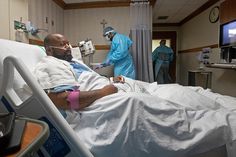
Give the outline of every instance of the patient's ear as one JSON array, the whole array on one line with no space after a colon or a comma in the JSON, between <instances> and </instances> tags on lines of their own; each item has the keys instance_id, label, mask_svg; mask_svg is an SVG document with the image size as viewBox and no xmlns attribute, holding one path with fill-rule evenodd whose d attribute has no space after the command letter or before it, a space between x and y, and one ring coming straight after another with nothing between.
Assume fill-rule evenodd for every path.
<instances>
[{"instance_id":1,"label":"patient's ear","mask_svg":"<svg viewBox=\"0 0 236 157\"><path fill-rule=\"evenodd\" d=\"M46 53L48 56L52 56L53 54L53 53L52 49L48 46L46 48L45 46Z\"/></svg>"}]
</instances>

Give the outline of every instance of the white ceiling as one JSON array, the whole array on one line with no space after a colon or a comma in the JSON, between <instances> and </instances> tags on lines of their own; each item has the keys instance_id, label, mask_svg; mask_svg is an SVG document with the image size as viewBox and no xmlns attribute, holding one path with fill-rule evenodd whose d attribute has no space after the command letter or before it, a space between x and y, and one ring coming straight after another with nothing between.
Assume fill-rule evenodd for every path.
<instances>
[{"instance_id":1,"label":"white ceiling","mask_svg":"<svg viewBox=\"0 0 236 157\"><path fill-rule=\"evenodd\" d=\"M153 21L156 23L178 23L181 21L208 1L209 0L157 0L153 9ZM165 20L157 20L158 16L169 16L169 18Z\"/></svg>"},{"instance_id":2,"label":"white ceiling","mask_svg":"<svg viewBox=\"0 0 236 157\"><path fill-rule=\"evenodd\" d=\"M153 12L153 23L178 23L180 22L189 15L196 10L201 6L207 2L209 0L156 0L155 7L154 5ZM83 3L88 2L107 1L118 1L116 0L65 0L63 1L67 4L72 3ZM162 20L158 19L158 16L168 16L168 18L164 20ZM128 1L126 0L118 0L121 1Z\"/></svg>"}]
</instances>

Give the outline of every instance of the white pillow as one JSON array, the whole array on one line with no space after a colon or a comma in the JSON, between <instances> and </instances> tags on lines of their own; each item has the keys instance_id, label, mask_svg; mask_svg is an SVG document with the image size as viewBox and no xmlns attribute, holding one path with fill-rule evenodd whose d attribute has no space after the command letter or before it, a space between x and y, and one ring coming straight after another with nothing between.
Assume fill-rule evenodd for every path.
<instances>
[{"instance_id":1,"label":"white pillow","mask_svg":"<svg viewBox=\"0 0 236 157\"><path fill-rule=\"evenodd\" d=\"M43 47L34 45L27 44L9 40L1 39L0 40L0 84L0 88L1 90L1 86L3 77L3 63L4 59L8 56L14 56L22 60L29 70L30 73L32 71L34 66L40 61L42 57L46 56L45 50ZM14 80L13 85L13 87L17 93L17 91L22 91L22 90L26 84L17 71L15 70Z\"/></svg>"},{"instance_id":2,"label":"white pillow","mask_svg":"<svg viewBox=\"0 0 236 157\"><path fill-rule=\"evenodd\" d=\"M82 57L79 47L75 47L71 49L71 51L73 58L77 59L78 60L82 61Z\"/></svg>"}]
</instances>

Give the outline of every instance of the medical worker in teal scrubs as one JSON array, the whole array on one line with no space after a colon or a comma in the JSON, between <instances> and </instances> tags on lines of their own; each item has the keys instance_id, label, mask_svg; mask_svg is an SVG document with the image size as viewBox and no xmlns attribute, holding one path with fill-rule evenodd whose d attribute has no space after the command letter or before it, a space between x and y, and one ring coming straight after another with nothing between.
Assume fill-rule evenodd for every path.
<instances>
[{"instance_id":1,"label":"medical worker in teal scrubs","mask_svg":"<svg viewBox=\"0 0 236 157\"><path fill-rule=\"evenodd\" d=\"M155 49L152 54L152 58L154 65L154 80L157 81L158 84L163 84L172 83L172 80L169 74L169 68L170 64L173 59L173 50L169 47L166 46L166 40L161 40L160 42L160 46Z\"/></svg>"},{"instance_id":2,"label":"medical worker in teal scrubs","mask_svg":"<svg viewBox=\"0 0 236 157\"><path fill-rule=\"evenodd\" d=\"M117 33L112 27L106 27L103 32L103 36L109 41L111 42L110 50L106 57L106 58L102 64L102 67L105 67L113 64L114 66L114 77L122 75L129 78L134 79L135 79L135 69L132 57L129 50L132 44L132 42L129 37L126 36L122 34Z\"/></svg>"}]
</instances>

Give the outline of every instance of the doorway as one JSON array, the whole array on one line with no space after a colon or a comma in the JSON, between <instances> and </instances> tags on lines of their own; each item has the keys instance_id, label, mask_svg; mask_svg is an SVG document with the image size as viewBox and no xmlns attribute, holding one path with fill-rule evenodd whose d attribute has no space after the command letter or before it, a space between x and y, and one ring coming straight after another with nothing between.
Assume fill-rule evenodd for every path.
<instances>
[{"instance_id":1,"label":"doorway","mask_svg":"<svg viewBox=\"0 0 236 157\"><path fill-rule=\"evenodd\" d=\"M176 31L153 31L153 32L152 36L153 34L152 41L153 45L152 49L156 48L154 47L158 45L159 45L159 44L158 40L159 41L163 39L165 39L167 41L166 44L167 46L171 47L174 53L173 58L174 56L172 63L171 61L169 72L171 77L174 83L175 81L176 83L176 41L177 35Z\"/></svg>"}]
</instances>

